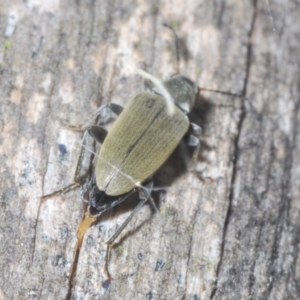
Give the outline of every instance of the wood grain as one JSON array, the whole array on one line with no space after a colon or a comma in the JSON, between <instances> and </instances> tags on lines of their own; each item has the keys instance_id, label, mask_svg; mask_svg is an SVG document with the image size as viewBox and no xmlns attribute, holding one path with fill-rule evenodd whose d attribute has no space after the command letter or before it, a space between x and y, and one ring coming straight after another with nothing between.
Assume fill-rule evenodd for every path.
<instances>
[{"instance_id":1,"label":"wood grain","mask_svg":"<svg viewBox=\"0 0 300 300\"><path fill-rule=\"evenodd\" d=\"M299 132L300 78L299 72L300 10L298 1L260 1L144 1L17 1L1 0L0 29L0 129L0 184L1 202L0 235L0 299L67 299L107 299L299 299L300 291L299 233L300 227L300 136ZM138 93L144 90L143 79L127 70L125 62L129 62L165 79L175 72L176 66L173 34L163 26L164 21L172 25L178 32L181 56L180 71L202 87L222 90L244 95L240 98L204 92L194 114L203 129L201 154L193 171L179 170L182 162L176 161L163 174L176 173L159 205L159 214L154 215L146 205L122 234L111 258L111 272L114 278L109 287L102 284L106 278L104 271L105 243L134 207L128 203L88 230L80 254L73 288L69 290L68 279L76 241L76 229L83 215L84 201L79 189L41 203L40 196L63 187L72 181L80 145L81 134L69 130L64 124L80 125L100 104L113 102L123 105Z\"/></svg>"}]
</instances>

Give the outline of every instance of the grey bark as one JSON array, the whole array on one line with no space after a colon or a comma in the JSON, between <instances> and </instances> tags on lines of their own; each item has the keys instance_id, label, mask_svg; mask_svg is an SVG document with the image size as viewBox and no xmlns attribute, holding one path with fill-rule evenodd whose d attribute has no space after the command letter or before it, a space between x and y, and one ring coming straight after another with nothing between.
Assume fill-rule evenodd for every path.
<instances>
[{"instance_id":1,"label":"grey bark","mask_svg":"<svg viewBox=\"0 0 300 300\"><path fill-rule=\"evenodd\" d=\"M0 299L67 299L113 299L300 299L300 234L300 171L299 94L300 4L296 1L255 1L60 1L22 2L1 0L0 21L0 106L0 177L1 211L0 226ZM64 124L80 125L100 104L112 102L124 105L131 97L144 90L143 79L127 70L125 61L138 66L163 79L175 73L174 40L169 30L162 26L165 21L176 29L180 39L181 71L202 87L224 90L243 95L242 98L203 92L196 114L203 128L202 145L199 159L191 172L183 169L178 161L165 168L164 176L171 176L164 198L159 201L159 214L153 215L147 205L124 231L112 255L110 267L114 278L109 287L102 285L106 278L104 271L105 243L133 209L133 204L123 206L88 230L80 254L73 288L69 290L68 279L76 241L76 230L84 212L84 203L79 189L41 203L39 197L65 186L72 181L79 149L81 134L69 130Z\"/></svg>"}]
</instances>

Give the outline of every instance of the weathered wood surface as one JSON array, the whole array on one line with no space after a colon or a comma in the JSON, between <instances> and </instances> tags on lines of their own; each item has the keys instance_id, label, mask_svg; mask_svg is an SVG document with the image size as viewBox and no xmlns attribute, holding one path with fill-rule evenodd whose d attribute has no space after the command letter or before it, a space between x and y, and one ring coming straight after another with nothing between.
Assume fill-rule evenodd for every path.
<instances>
[{"instance_id":1,"label":"weathered wood surface","mask_svg":"<svg viewBox=\"0 0 300 300\"><path fill-rule=\"evenodd\" d=\"M271 15L266 1L77 1L1 1L0 32L0 100L1 104L0 177L1 208L0 229L0 299L65 299L68 293L68 278L76 240L76 229L83 214L83 204L79 189L40 204L39 196L64 186L72 181L81 135L67 129L61 123L80 124L102 103L114 102L123 104L143 89L143 80L125 69L124 62L129 61L162 78L166 78L175 72L173 35L161 24L166 21L176 27L181 43L181 71L201 86L243 94L249 100L203 92L203 104L199 114L203 127L202 148L195 172L187 171L177 173L159 207L160 213L153 217L147 205L126 229L112 257L111 270L114 278L108 290L101 286L105 278L104 270L105 242L128 215L133 207L117 211L117 215L95 225L87 233L81 251L70 299L300 299L300 262L299 257L300 233L300 137L299 132L300 74L300 4L296 1L271 1Z\"/></svg>"}]
</instances>

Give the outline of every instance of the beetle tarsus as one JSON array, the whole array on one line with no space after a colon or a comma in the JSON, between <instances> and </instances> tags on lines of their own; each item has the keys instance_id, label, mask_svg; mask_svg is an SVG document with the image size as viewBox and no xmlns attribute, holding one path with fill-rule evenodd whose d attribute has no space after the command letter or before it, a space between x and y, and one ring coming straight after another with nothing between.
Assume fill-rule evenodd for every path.
<instances>
[{"instance_id":1,"label":"beetle tarsus","mask_svg":"<svg viewBox=\"0 0 300 300\"><path fill-rule=\"evenodd\" d=\"M108 278L106 281L110 281L113 280L113 279L109 271L109 265L111 250L113 243L109 243L109 242L110 241L106 242L107 246L106 254L105 265L105 272Z\"/></svg>"},{"instance_id":2,"label":"beetle tarsus","mask_svg":"<svg viewBox=\"0 0 300 300\"><path fill-rule=\"evenodd\" d=\"M43 202L49 198L62 194L66 193L75 188L77 188L81 185L79 183L75 182L71 184L70 184L67 186L59 190L49 194L41 196L40 198L41 202Z\"/></svg>"}]
</instances>

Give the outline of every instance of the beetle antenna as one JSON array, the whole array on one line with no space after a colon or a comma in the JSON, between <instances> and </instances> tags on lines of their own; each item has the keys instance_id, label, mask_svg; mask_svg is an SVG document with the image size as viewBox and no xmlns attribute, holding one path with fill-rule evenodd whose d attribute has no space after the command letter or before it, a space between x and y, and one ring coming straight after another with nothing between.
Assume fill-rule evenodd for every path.
<instances>
[{"instance_id":1,"label":"beetle antenna","mask_svg":"<svg viewBox=\"0 0 300 300\"><path fill-rule=\"evenodd\" d=\"M177 34L174 28L170 25L166 23L161 24L171 30L174 36L175 40L176 58L176 73L180 73L180 69L179 65L180 63L179 44L179 39ZM205 88L200 88L200 90L205 91L213 92L222 94L230 96L238 97L242 97L243 96L235 93L232 93L220 90L217 90ZM265 0L267 1L269 0Z\"/></svg>"},{"instance_id":2,"label":"beetle antenna","mask_svg":"<svg viewBox=\"0 0 300 300\"><path fill-rule=\"evenodd\" d=\"M180 63L179 46L179 40L176 32L173 27L166 23L163 23L163 27L164 26L171 30L173 34L175 39L176 61L176 74L179 74L180 72L179 63Z\"/></svg>"},{"instance_id":3,"label":"beetle antenna","mask_svg":"<svg viewBox=\"0 0 300 300\"><path fill-rule=\"evenodd\" d=\"M269 0L265 0L268 11L269 16L271 23L274 34L276 31L274 23L274 20L272 14L270 5Z\"/></svg>"},{"instance_id":4,"label":"beetle antenna","mask_svg":"<svg viewBox=\"0 0 300 300\"><path fill-rule=\"evenodd\" d=\"M200 91L205 91L218 93L230 96L239 97L243 97L242 95L238 94L225 91L212 89L206 88L200 88L199 87Z\"/></svg>"}]
</instances>

